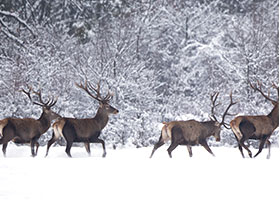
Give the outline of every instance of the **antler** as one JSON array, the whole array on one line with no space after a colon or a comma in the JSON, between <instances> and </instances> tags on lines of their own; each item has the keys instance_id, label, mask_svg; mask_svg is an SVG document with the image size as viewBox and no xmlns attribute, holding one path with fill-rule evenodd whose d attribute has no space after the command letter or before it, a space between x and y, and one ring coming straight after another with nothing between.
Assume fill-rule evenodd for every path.
<instances>
[{"instance_id":1,"label":"antler","mask_svg":"<svg viewBox=\"0 0 280 200\"><path fill-rule=\"evenodd\" d=\"M274 88L277 90L278 98L279 101L279 86L277 86L274 82L272 85L273 89Z\"/></svg>"},{"instance_id":2,"label":"antler","mask_svg":"<svg viewBox=\"0 0 280 200\"><path fill-rule=\"evenodd\" d=\"M27 91L23 89L19 90L26 94L32 103L36 105L40 105L39 106L51 108L53 106L57 103L58 97L56 97L55 101L54 98L50 99L50 97L46 103L43 102L41 93L41 89L38 91L34 91L32 87L28 85L27 84L28 90L29 91ZM33 101L31 96L31 92L32 92L38 96L39 98L39 102L37 102Z\"/></svg>"},{"instance_id":3,"label":"antler","mask_svg":"<svg viewBox=\"0 0 280 200\"><path fill-rule=\"evenodd\" d=\"M81 82L80 84L76 83L75 83L77 87L81 88L82 89L89 95L93 98L99 101L100 102L104 102L102 103L108 102L112 97L112 93L111 95L108 91L108 94L103 98L101 97L100 90L100 81L98 82L97 87L98 88L93 87L91 83L89 83L86 79L84 86ZM93 94L94 93L96 94Z\"/></svg>"},{"instance_id":4,"label":"antler","mask_svg":"<svg viewBox=\"0 0 280 200\"><path fill-rule=\"evenodd\" d=\"M264 92L262 90L262 85L258 80L257 83L259 87L259 89L256 85L255 87L249 80L250 87L256 91L260 92L264 98L270 101L273 103L277 102L269 97L269 93L268 91L268 95L264 94ZM273 87L277 89L278 95L279 98L279 87L277 86L273 83Z\"/></svg>"},{"instance_id":5,"label":"antler","mask_svg":"<svg viewBox=\"0 0 280 200\"><path fill-rule=\"evenodd\" d=\"M108 91L107 95L105 96L104 101L110 101L112 99L113 95L114 94L112 94Z\"/></svg>"},{"instance_id":6,"label":"antler","mask_svg":"<svg viewBox=\"0 0 280 200\"><path fill-rule=\"evenodd\" d=\"M27 95L31 102L33 102L30 94L32 90L32 87L28 85L27 84L28 90L29 91L23 90L25 89L21 89L18 91L25 93Z\"/></svg>"},{"instance_id":7,"label":"antler","mask_svg":"<svg viewBox=\"0 0 280 200\"><path fill-rule=\"evenodd\" d=\"M227 115L232 116L236 115L234 114L229 114L228 112L231 106L235 105L237 102L233 102L232 95L232 91L230 94L230 103L226 109L222 117L222 121L220 124L221 126L222 124L225 128L230 129L229 124L225 123L225 118Z\"/></svg>"},{"instance_id":8,"label":"antler","mask_svg":"<svg viewBox=\"0 0 280 200\"><path fill-rule=\"evenodd\" d=\"M56 104L58 99L58 98L57 96L54 100L54 97L49 98L47 102L45 102L42 100L41 89L38 90L40 91L34 91L33 89L33 93L37 95L39 98L40 104L43 106L50 108Z\"/></svg>"},{"instance_id":9,"label":"antler","mask_svg":"<svg viewBox=\"0 0 280 200\"><path fill-rule=\"evenodd\" d=\"M211 111L211 115L210 119L214 121L217 121L218 123L217 117L216 119L214 111L215 107L216 107L221 104L219 103L215 105L215 103L219 94L219 92L216 92L212 95L210 95L211 97L210 96L212 104Z\"/></svg>"}]
</instances>

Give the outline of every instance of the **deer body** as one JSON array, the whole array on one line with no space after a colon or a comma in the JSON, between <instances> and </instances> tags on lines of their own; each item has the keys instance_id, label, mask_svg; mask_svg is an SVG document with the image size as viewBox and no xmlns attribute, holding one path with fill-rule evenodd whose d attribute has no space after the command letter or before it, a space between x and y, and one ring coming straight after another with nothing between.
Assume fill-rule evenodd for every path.
<instances>
[{"instance_id":1,"label":"deer body","mask_svg":"<svg viewBox=\"0 0 280 200\"><path fill-rule=\"evenodd\" d=\"M61 117L50 109L50 108L55 105L56 101L52 100L50 104L50 99L47 103L43 103L41 97L41 93L37 93L40 99L40 103L33 102L31 98L30 93L32 89L30 88L29 92L24 91L30 99L34 104L42 106L43 111L39 119L27 118L6 118L0 121L0 126L2 134L2 138L0 140L0 144L3 144L2 150L5 157L6 154L6 149L9 141L13 141L16 143L31 143L31 151L33 157L37 155L39 145L38 140L42 134L43 134L48 130L51 125L51 121L55 119ZM36 146L36 153L34 149L35 144Z\"/></svg>"},{"instance_id":2,"label":"deer body","mask_svg":"<svg viewBox=\"0 0 280 200\"><path fill-rule=\"evenodd\" d=\"M54 134L57 139L60 137L65 137L64 135L65 129L73 128L74 132L73 139L74 142L85 142L89 141L90 138L96 138L100 136L101 130L105 127L108 122L109 118L108 115L101 118L99 115L98 115L93 118L82 119L70 118L63 118L59 120L53 124ZM103 121L102 118L106 118ZM68 137L67 134L66 137Z\"/></svg>"},{"instance_id":3,"label":"deer body","mask_svg":"<svg viewBox=\"0 0 280 200\"><path fill-rule=\"evenodd\" d=\"M75 130L77 135L75 136L78 138L89 138L95 135L101 131L107 124L109 119L109 113L105 112L100 107L95 117L94 118L80 119L66 118L66 121L70 123L72 125Z\"/></svg>"},{"instance_id":4,"label":"deer body","mask_svg":"<svg viewBox=\"0 0 280 200\"><path fill-rule=\"evenodd\" d=\"M102 99L99 93L99 89L91 89L97 92L97 96L96 97L92 95L91 91L89 91L87 83L86 82L85 86L77 85L84 90L94 98L100 101L100 105L98 109L97 114L92 118L81 119L73 118L62 118L53 124L53 130L54 130L52 139L48 142L46 155L47 157L50 146L61 137L65 139L67 143L66 150L67 156L71 157L70 149L71 149L73 142L84 142L87 151L90 155L90 143L101 143L103 148L103 157L107 156L106 155L105 142L101 139L99 139L102 130L107 124L109 120L109 114L117 114L118 110L109 105L108 101L111 95L107 96Z\"/></svg>"},{"instance_id":5,"label":"deer body","mask_svg":"<svg viewBox=\"0 0 280 200\"><path fill-rule=\"evenodd\" d=\"M156 150L164 144L169 140L171 140L171 144L167 150L170 157L172 157L171 152L179 145L187 145L188 150L189 152L189 156L192 157L192 151L191 146L199 144L203 146L210 154L214 155L207 143L207 139L211 136L214 136L216 139L216 141L220 141L220 136L221 126L225 124L224 119L230 107L236 103L232 103L232 97L230 94L231 102L227 108L223 116L222 122L220 124L214 115L214 107L216 107L215 102L219 93L215 93L211 98L213 104L212 111L212 117L214 118L209 121L204 122L200 122L195 120L181 121L177 121L165 122L161 132L161 135L158 142L155 144L150 157L151 158Z\"/></svg>"},{"instance_id":6,"label":"deer body","mask_svg":"<svg viewBox=\"0 0 280 200\"><path fill-rule=\"evenodd\" d=\"M275 101L271 99L261 91L261 85L259 82L259 88L250 84L252 88L260 92L267 100L271 101L274 106L272 110L268 115L250 116L239 116L232 120L230 123L231 128L238 142L238 146L242 156L244 159L244 156L242 148L245 148L248 152L249 156L252 157L252 153L249 149L244 143L246 140L251 139L260 140L259 152L253 157L255 157L261 152L263 148L265 143L267 143L269 151L267 157L270 158L270 144L269 139L272 134L279 124L279 101ZM279 94L279 88L274 85L278 92Z\"/></svg>"},{"instance_id":7,"label":"deer body","mask_svg":"<svg viewBox=\"0 0 280 200\"><path fill-rule=\"evenodd\" d=\"M219 129L219 124L215 123L215 121L197 122L199 121L193 120L189 120L187 121L174 121L167 123L166 122L164 126L162 129L162 137L165 142L166 142L171 139L172 135L172 131L173 127L176 127L182 130L182 135L185 141L193 145L198 144L201 139L207 138L211 136L215 136L218 141L220 137L219 134L220 130Z\"/></svg>"},{"instance_id":8,"label":"deer body","mask_svg":"<svg viewBox=\"0 0 280 200\"><path fill-rule=\"evenodd\" d=\"M273 121L270 117L263 115L259 116L239 116L230 122L231 126L234 130L233 131L236 136L239 140L243 137L243 133L241 131L239 126L238 125L246 123L244 122L249 122L254 126L253 130L254 129L251 133L249 137L250 140L252 136L252 139L261 139L262 136L270 134L271 130L272 132L278 127L278 120L276 120L277 122L273 122Z\"/></svg>"},{"instance_id":9,"label":"deer body","mask_svg":"<svg viewBox=\"0 0 280 200\"><path fill-rule=\"evenodd\" d=\"M9 126L10 127L14 130L12 134L16 137L20 138L21 140L26 142L30 142L32 138L40 136L47 131L50 126L50 121L45 120L47 121L38 120L30 118L22 118L24 119L16 118L7 118L7 123L5 127ZM29 125L32 124L32 126Z\"/></svg>"},{"instance_id":10,"label":"deer body","mask_svg":"<svg viewBox=\"0 0 280 200\"><path fill-rule=\"evenodd\" d=\"M208 152L214 155L207 143L207 138L213 135L216 139L216 141L220 141L220 124L214 121L200 122L193 120L186 121L173 121L166 123L165 121L164 124L159 141L155 144L154 148L150 157L152 157L154 153L157 149L171 139L171 144L167 150L170 157L172 157L171 152L179 145L187 145L190 157L192 157L192 153L191 146L199 144L203 146Z\"/></svg>"}]
</instances>

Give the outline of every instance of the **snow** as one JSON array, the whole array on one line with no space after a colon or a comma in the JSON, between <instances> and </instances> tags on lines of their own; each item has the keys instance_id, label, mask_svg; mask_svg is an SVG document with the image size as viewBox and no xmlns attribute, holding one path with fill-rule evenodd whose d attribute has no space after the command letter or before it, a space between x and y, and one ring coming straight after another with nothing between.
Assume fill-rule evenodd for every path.
<instances>
[{"instance_id":1,"label":"snow","mask_svg":"<svg viewBox=\"0 0 280 200\"><path fill-rule=\"evenodd\" d=\"M242 158L237 148L217 147L211 147L216 157L211 156L202 146L193 147L193 157L189 159L186 147L180 146L173 151L173 159L168 158L167 150L167 144L156 151L153 158L149 159L152 147L136 149L132 148L119 149L115 150L107 149L107 158L102 158L102 149L96 145L92 145L92 156L88 156L84 148L74 146L71 150L73 158L68 158L64 151L64 147L51 147L48 158L44 157L46 147L40 147L37 158L30 157L30 146L17 146L9 144L6 158L0 155L0 200L29 199L108 199L198 199L279 199L280 162L280 153L279 148L271 148L271 159L266 160L267 148L255 159ZM253 154L258 150L253 149Z\"/></svg>"},{"instance_id":2,"label":"snow","mask_svg":"<svg viewBox=\"0 0 280 200\"><path fill-rule=\"evenodd\" d=\"M23 20L15 13L13 13L5 11L0 10L0 15L4 15L9 16L14 18L20 23L24 25L32 34L32 35L36 35L35 34L31 27Z\"/></svg>"}]
</instances>

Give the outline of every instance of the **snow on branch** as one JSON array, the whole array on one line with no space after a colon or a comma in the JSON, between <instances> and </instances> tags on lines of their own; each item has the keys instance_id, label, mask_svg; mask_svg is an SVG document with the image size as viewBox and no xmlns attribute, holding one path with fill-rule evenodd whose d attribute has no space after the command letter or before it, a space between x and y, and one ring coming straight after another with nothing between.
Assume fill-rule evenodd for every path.
<instances>
[{"instance_id":1,"label":"snow on branch","mask_svg":"<svg viewBox=\"0 0 280 200\"><path fill-rule=\"evenodd\" d=\"M10 33L15 36L15 32L14 34L13 31L9 29L8 25L1 19L3 18L0 18L0 24L8 30L9 32Z\"/></svg>"},{"instance_id":2,"label":"snow on branch","mask_svg":"<svg viewBox=\"0 0 280 200\"><path fill-rule=\"evenodd\" d=\"M24 42L9 32L2 29L2 31L4 34L5 35L9 38L13 40L23 46L24 46ZM2 24L5 24L1 22L3 22L0 18L0 24L4 25Z\"/></svg>"},{"instance_id":3,"label":"snow on branch","mask_svg":"<svg viewBox=\"0 0 280 200\"><path fill-rule=\"evenodd\" d=\"M30 31L33 36L37 36L36 35L30 26L23 20L17 15L14 13L9 12L5 11L0 11L0 15L9 16L7 17L12 17L17 20L17 21L23 25Z\"/></svg>"}]
</instances>

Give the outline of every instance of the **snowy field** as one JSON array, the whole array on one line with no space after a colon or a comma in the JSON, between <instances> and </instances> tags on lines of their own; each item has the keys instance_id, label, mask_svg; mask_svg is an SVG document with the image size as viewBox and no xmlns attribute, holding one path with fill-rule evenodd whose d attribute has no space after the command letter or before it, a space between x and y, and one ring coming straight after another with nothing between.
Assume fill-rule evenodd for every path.
<instances>
[{"instance_id":1,"label":"snowy field","mask_svg":"<svg viewBox=\"0 0 280 200\"><path fill-rule=\"evenodd\" d=\"M156 151L153 158L149 159L152 148L107 150L107 157L102 159L102 149L92 145L92 154L89 158L84 148L74 146L71 151L73 158L68 158L64 152L64 147L51 147L48 158L44 158L46 147L39 147L39 155L35 158L30 157L30 146L17 146L10 144L7 149L7 158L3 158L2 151L0 157L0 200L33 199L47 200L52 199L117 199L124 200L129 199L133 200L156 199L213 199L217 200L222 199L279 199L280 161L280 153L279 148L271 148L271 160L266 160L267 148L256 159L242 158L238 149L223 147L211 147L217 157L213 157L202 147L193 147L193 157L189 159L186 147L180 146L173 151L173 159L169 158L166 150L168 146L164 146ZM252 149L253 153L256 153L256 149Z\"/></svg>"}]
</instances>

